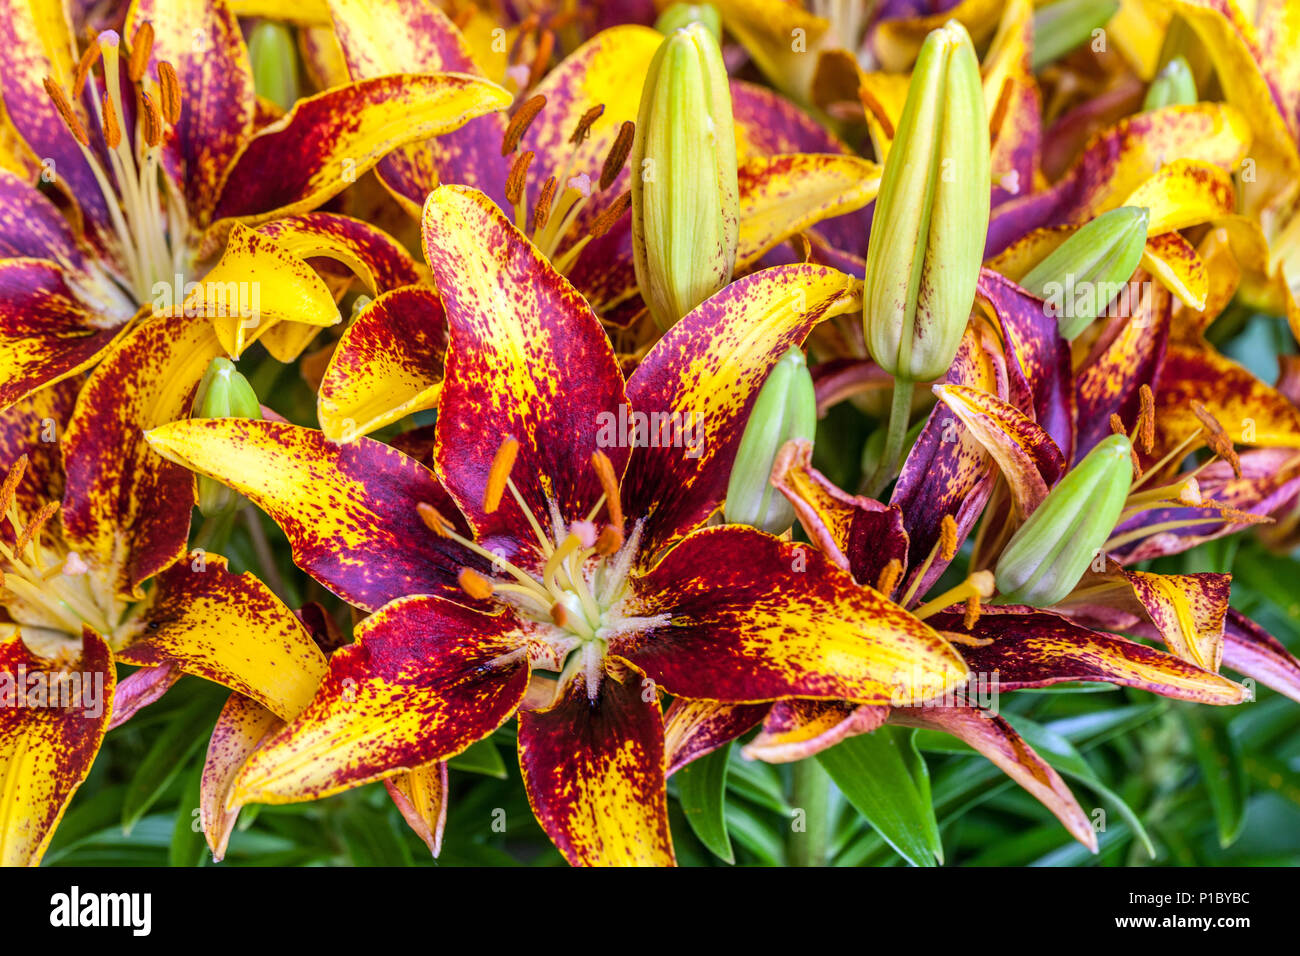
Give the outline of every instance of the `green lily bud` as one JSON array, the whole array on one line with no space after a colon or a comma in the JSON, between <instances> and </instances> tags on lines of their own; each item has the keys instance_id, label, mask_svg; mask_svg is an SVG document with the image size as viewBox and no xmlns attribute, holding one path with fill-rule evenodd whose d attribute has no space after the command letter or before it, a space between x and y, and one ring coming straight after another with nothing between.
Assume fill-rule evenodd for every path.
<instances>
[{"instance_id":1,"label":"green lily bud","mask_svg":"<svg viewBox=\"0 0 1300 956\"><path fill-rule=\"evenodd\" d=\"M245 377L237 371L235 366L228 358L218 357L212 360L204 374L195 396L193 418L223 418L228 417L262 419L261 408L256 395ZM211 478L199 476L198 483L199 508L206 518L230 514L242 507L245 502L241 495Z\"/></svg>"},{"instance_id":2,"label":"green lily bud","mask_svg":"<svg viewBox=\"0 0 1300 956\"><path fill-rule=\"evenodd\" d=\"M297 53L293 34L287 26L279 22L265 19L258 22L251 30L248 47L256 92L286 110L290 109L299 97Z\"/></svg>"},{"instance_id":3,"label":"green lily bud","mask_svg":"<svg viewBox=\"0 0 1300 956\"><path fill-rule=\"evenodd\" d=\"M670 36L674 31L688 26L692 23L698 22L706 26L716 39L721 40L722 27L720 14L716 7L710 4L675 3L665 9L655 23L655 30Z\"/></svg>"},{"instance_id":4,"label":"green lily bud","mask_svg":"<svg viewBox=\"0 0 1300 956\"><path fill-rule=\"evenodd\" d=\"M1023 288L1045 301L1049 314L1057 315L1059 331L1068 340L1075 338L1101 314L1132 276L1140 263L1146 241L1149 212L1145 207L1125 206L1103 213L1081 228L1033 268L1019 283Z\"/></svg>"},{"instance_id":5,"label":"green lily bud","mask_svg":"<svg viewBox=\"0 0 1300 956\"><path fill-rule=\"evenodd\" d=\"M1143 110L1152 110L1172 105L1190 105L1198 102L1198 97L1195 80L1189 65L1184 57L1178 56L1170 60L1151 83L1144 100Z\"/></svg>"},{"instance_id":6,"label":"green lily bud","mask_svg":"<svg viewBox=\"0 0 1300 956\"><path fill-rule=\"evenodd\" d=\"M631 198L635 271L642 295L656 323L663 331L730 281L737 253L739 206L734 126L728 81L717 39L703 24L693 23L665 38L653 59L643 88L633 149Z\"/></svg>"},{"instance_id":7,"label":"green lily bud","mask_svg":"<svg viewBox=\"0 0 1300 956\"><path fill-rule=\"evenodd\" d=\"M770 477L775 457L785 443L793 439L813 439L816 427L816 402L813 383L802 351L792 346L773 369L760 391L741 439L730 478L724 508L727 523L751 525L774 534L783 533L792 526L795 516L789 501L770 484Z\"/></svg>"},{"instance_id":8,"label":"green lily bud","mask_svg":"<svg viewBox=\"0 0 1300 956\"><path fill-rule=\"evenodd\" d=\"M943 375L955 356L973 305L989 220L990 140L978 60L966 29L955 20L929 33L919 53L895 139L885 165L868 247L864 285L864 322L867 345L876 363L899 379L918 382Z\"/></svg>"},{"instance_id":9,"label":"green lily bud","mask_svg":"<svg viewBox=\"0 0 1300 956\"><path fill-rule=\"evenodd\" d=\"M1032 68L1038 70L1089 40L1094 31L1104 27L1120 8L1120 0L1059 0L1054 3L1037 8L1033 18L1033 35Z\"/></svg>"},{"instance_id":10,"label":"green lily bud","mask_svg":"<svg viewBox=\"0 0 1300 956\"><path fill-rule=\"evenodd\" d=\"M995 575L1001 603L1024 604L1041 607L1056 604L1070 593L1115 528L1132 484L1131 443L1128 437L1118 433L1103 440L1062 479L1011 538L996 564Z\"/></svg>"}]
</instances>

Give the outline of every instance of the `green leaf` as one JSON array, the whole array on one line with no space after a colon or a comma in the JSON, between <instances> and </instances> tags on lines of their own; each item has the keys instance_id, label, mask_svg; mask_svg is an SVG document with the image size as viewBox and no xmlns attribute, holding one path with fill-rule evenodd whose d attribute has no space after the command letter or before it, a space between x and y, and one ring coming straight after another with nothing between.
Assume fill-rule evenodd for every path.
<instances>
[{"instance_id":1,"label":"green leaf","mask_svg":"<svg viewBox=\"0 0 1300 956\"><path fill-rule=\"evenodd\" d=\"M1213 809L1217 825L1220 847L1227 848L1240 836L1244 821L1247 792L1246 778L1238 745L1222 721L1208 719L1191 706L1181 710Z\"/></svg>"},{"instance_id":2,"label":"green leaf","mask_svg":"<svg viewBox=\"0 0 1300 956\"><path fill-rule=\"evenodd\" d=\"M934 866L942 857L942 848L933 809L928 798L929 782L920 785L910 769L919 758L911 740L893 728L883 727L874 732L850 738L818 754L818 759L848 800L871 825L900 855L915 866Z\"/></svg>"},{"instance_id":3,"label":"green leaf","mask_svg":"<svg viewBox=\"0 0 1300 956\"><path fill-rule=\"evenodd\" d=\"M507 769L501 754L489 737L478 741L448 761L449 768L488 776L500 779L506 779L508 775Z\"/></svg>"},{"instance_id":4,"label":"green leaf","mask_svg":"<svg viewBox=\"0 0 1300 956\"><path fill-rule=\"evenodd\" d=\"M710 851L729 864L734 862L734 853L728 836L725 809L725 789L731 746L731 742L689 764L678 773L680 800L683 812L693 832Z\"/></svg>"},{"instance_id":5,"label":"green leaf","mask_svg":"<svg viewBox=\"0 0 1300 956\"><path fill-rule=\"evenodd\" d=\"M210 693L198 691L193 698L175 712L171 720L163 725L130 781L123 802L121 823L124 833L129 834L135 825L162 795L192 756L206 740L215 722L220 703Z\"/></svg>"},{"instance_id":6,"label":"green leaf","mask_svg":"<svg viewBox=\"0 0 1300 956\"><path fill-rule=\"evenodd\" d=\"M205 836L199 822L199 814L202 766L190 770L188 782L184 788L183 796L177 808L169 854L169 865L176 867L192 867L202 865L207 851Z\"/></svg>"}]
</instances>

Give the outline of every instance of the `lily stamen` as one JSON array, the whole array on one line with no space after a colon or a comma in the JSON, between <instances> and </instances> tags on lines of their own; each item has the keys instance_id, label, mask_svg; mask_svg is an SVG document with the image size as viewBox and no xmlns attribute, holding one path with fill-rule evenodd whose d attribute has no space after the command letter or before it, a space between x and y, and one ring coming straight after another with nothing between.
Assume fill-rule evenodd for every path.
<instances>
[{"instance_id":1,"label":"lily stamen","mask_svg":"<svg viewBox=\"0 0 1300 956\"><path fill-rule=\"evenodd\" d=\"M961 583L920 606L911 612L916 618L923 620L932 615L955 604L965 603L973 597L979 599L991 597L995 590L995 579L992 571L982 570L974 573ZM969 607L966 613L969 620Z\"/></svg>"},{"instance_id":2,"label":"lily stamen","mask_svg":"<svg viewBox=\"0 0 1300 956\"><path fill-rule=\"evenodd\" d=\"M941 557L945 561L951 561L956 554L958 531L955 520L951 515L945 515L941 521L940 540L934 545L919 569L907 591L898 603L902 607L906 607L916 595L917 589L937 557Z\"/></svg>"}]
</instances>

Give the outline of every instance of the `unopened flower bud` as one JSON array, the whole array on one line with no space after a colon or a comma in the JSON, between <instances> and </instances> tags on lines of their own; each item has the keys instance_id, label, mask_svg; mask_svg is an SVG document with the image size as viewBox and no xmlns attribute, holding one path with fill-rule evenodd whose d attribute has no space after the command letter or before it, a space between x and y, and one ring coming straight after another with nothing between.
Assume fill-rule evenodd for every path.
<instances>
[{"instance_id":1,"label":"unopened flower bud","mask_svg":"<svg viewBox=\"0 0 1300 956\"><path fill-rule=\"evenodd\" d=\"M1055 605L1070 593L1113 532L1132 484L1131 442L1127 436L1118 433L1103 440L1057 484L1013 536L997 561L995 575L1001 603L1022 604L1041 607Z\"/></svg>"},{"instance_id":2,"label":"unopened flower bud","mask_svg":"<svg viewBox=\"0 0 1300 956\"><path fill-rule=\"evenodd\" d=\"M293 34L287 26L280 22L263 19L252 28L249 38L248 48L256 92L285 110L290 109L299 97L298 62Z\"/></svg>"},{"instance_id":3,"label":"unopened flower bud","mask_svg":"<svg viewBox=\"0 0 1300 956\"><path fill-rule=\"evenodd\" d=\"M870 235L864 283L864 326L870 354L881 367L903 381L924 381L944 374L955 356L973 304L986 239L990 199L990 140L978 60L966 29L954 20L927 36L916 63L895 140L886 161Z\"/></svg>"},{"instance_id":4,"label":"unopened flower bud","mask_svg":"<svg viewBox=\"0 0 1300 956\"><path fill-rule=\"evenodd\" d=\"M1092 38L1094 32L1105 26L1120 8L1120 0L1060 0L1038 8L1033 17L1032 69L1037 70L1061 57Z\"/></svg>"},{"instance_id":5,"label":"unopened flower bud","mask_svg":"<svg viewBox=\"0 0 1300 956\"><path fill-rule=\"evenodd\" d=\"M1050 313L1055 312L1062 337L1073 340L1101 314L1132 276L1140 263L1147 237L1148 211L1145 207L1124 206L1104 213L1082 227L1024 276L1020 283L1025 290L1044 300Z\"/></svg>"},{"instance_id":6,"label":"unopened flower bud","mask_svg":"<svg viewBox=\"0 0 1300 956\"><path fill-rule=\"evenodd\" d=\"M770 484L770 476L776 455L787 442L794 439L813 440L816 427L816 402L813 384L803 353L792 346L775 366L758 394L739 446L731 474L724 509L727 523L750 525L777 535L792 527L795 515L789 501Z\"/></svg>"},{"instance_id":7,"label":"unopened flower bud","mask_svg":"<svg viewBox=\"0 0 1300 956\"><path fill-rule=\"evenodd\" d=\"M1179 56L1170 60L1151 83L1143 103L1143 110L1153 110L1173 105L1191 105L1199 101L1194 77L1185 58Z\"/></svg>"},{"instance_id":8,"label":"unopened flower bud","mask_svg":"<svg viewBox=\"0 0 1300 956\"><path fill-rule=\"evenodd\" d=\"M642 92L632 156L632 203L635 270L641 293L655 322L663 331L730 281L736 258L739 235L739 193L732 108L728 80L716 37L703 24L693 23L665 38L651 63Z\"/></svg>"},{"instance_id":9,"label":"unopened flower bud","mask_svg":"<svg viewBox=\"0 0 1300 956\"><path fill-rule=\"evenodd\" d=\"M666 8L655 23L655 30L668 35L695 22L703 24L720 42L721 38L721 19L719 11L712 4L676 3Z\"/></svg>"},{"instance_id":10,"label":"unopened flower bud","mask_svg":"<svg viewBox=\"0 0 1300 956\"><path fill-rule=\"evenodd\" d=\"M193 418L244 418L261 419L261 409L256 394L244 376L237 371L233 363L228 358L218 357L212 360L205 372L195 396ZM242 507L245 502L241 495L213 479L199 475L198 482L199 508L206 518L230 514Z\"/></svg>"}]
</instances>

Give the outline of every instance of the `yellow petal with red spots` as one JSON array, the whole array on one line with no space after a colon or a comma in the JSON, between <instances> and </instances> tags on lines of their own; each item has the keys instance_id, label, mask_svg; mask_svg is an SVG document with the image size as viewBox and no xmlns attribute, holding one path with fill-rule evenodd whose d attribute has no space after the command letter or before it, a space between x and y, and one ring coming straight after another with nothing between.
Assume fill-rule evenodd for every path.
<instances>
[{"instance_id":1,"label":"yellow petal with red spots","mask_svg":"<svg viewBox=\"0 0 1300 956\"><path fill-rule=\"evenodd\" d=\"M1033 38L1033 4L1028 0L1012 0L1003 8L997 31L985 57L982 69L986 111L990 121L991 146L990 167L996 187L992 199L992 207L1033 189L1038 170L1042 135L1041 98L1031 67L1031 53Z\"/></svg>"},{"instance_id":2,"label":"yellow petal with red spots","mask_svg":"<svg viewBox=\"0 0 1300 956\"><path fill-rule=\"evenodd\" d=\"M976 44L980 43L993 32L1003 11L1003 0L961 0L942 12L919 16L909 16L881 21L876 27L872 45L886 69L896 72L906 70L914 61L927 35L950 20L956 20L963 24Z\"/></svg>"},{"instance_id":3,"label":"yellow petal with red spots","mask_svg":"<svg viewBox=\"0 0 1300 956\"><path fill-rule=\"evenodd\" d=\"M379 228L355 218L333 213L314 212L280 218L261 227L258 231L273 240L282 249L303 260L326 258L342 264L358 278L372 297L392 289L417 283L426 274L401 244Z\"/></svg>"},{"instance_id":4,"label":"yellow petal with red spots","mask_svg":"<svg viewBox=\"0 0 1300 956\"><path fill-rule=\"evenodd\" d=\"M409 826L425 843L434 858L439 855L447 811L448 787L448 770L446 761L438 761L427 766L404 772L383 781L391 797Z\"/></svg>"},{"instance_id":5,"label":"yellow petal with red spots","mask_svg":"<svg viewBox=\"0 0 1300 956\"><path fill-rule=\"evenodd\" d=\"M733 704L707 700L692 700L685 698L675 698L665 716L664 725L666 774L670 776L682 767L716 749L753 728L770 707L766 704Z\"/></svg>"},{"instance_id":6,"label":"yellow petal with red spots","mask_svg":"<svg viewBox=\"0 0 1300 956\"><path fill-rule=\"evenodd\" d=\"M263 739L283 726L283 721L261 705L237 693L232 693L224 706L210 737L200 783L200 822L214 860L222 861L239 815L238 809L228 809L228 802L234 782L241 767Z\"/></svg>"},{"instance_id":7,"label":"yellow petal with red spots","mask_svg":"<svg viewBox=\"0 0 1300 956\"><path fill-rule=\"evenodd\" d=\"M1124 200L1120 205L1148 208L1148 236L1154 236L1200 224L1234 212L1236 201L1236 188L1231 174L1219 166L1203 161L1176 159L1165 165Z\"/></svg>"},{"instance_id":8,"label":"yellow petal with red spots","mask_svg":"<svg viewBox=\"0 0 1300 956\"><path fill-rule=\"evenodd\" d=\"M32 654L17 635L0 642L0 821L0 866L38 865L72 796L89 773L109 722L116 675L108 645L88 627L83 634L82 651L78 663L47 661Z\"/></svg>"},{"instance_id":9,"label":"yellow petal with red spots","mask_svg":"<svg viewBox=\"0 0 1300 956\"><path fill-rule=\"evenodd\" d=\"M808 102L816 57L811 52L818 47L830 26L827 20L803 9L802 5L779 0L719 0L711 4L720 12L724 29L741 43L759 68L782 92L800 102ZM668 0L656 0L656 7L668 6Z\"/></svg>"},{"instance_id":10,"label":"yellow petal with red spots","mask_svg":"<svg viewBox=\"0 0 1300 956\"><path fill-rule=\"evenodd\" d=\"M1187 307L1197 310L1205 309L1211 279L1206 264L1191 245L1178 232L1169 232L1148 239L1143 251L1141 267L1146 269ZM1176 318L1175 327L1182 326Z\"/></svg>"},{"instance_id":11,"label":"yellow petal with red spots","mask_svg":"<svg viewBox=\"0 0 1300 956\"><path fill-rule=\"evenodd\" d=\"M807 759L849 737L871 732L883 724L891 710L885 706L861 705L832 701L790 700L775 702L764 721L762 730L742 751L746 759L757 759L772 763L784 763Z\"/></svg>"},{"instance_id":12,"label":"yellow petal with red spots","mask_svg":"<svg viewBox=\"0 0 1300 956\"><path fill-rule=\"evenodd\" d=\"M324 0L227 0L228 7L239 17L258 17L279 20L300 25L322 25L330 23L330 13L328 5Z\"/></svg>"},{"instance_id":13,"label":"yellow petal with red spots","mask_svg":"<svg viewBox=\"0 0 1300 956\"><path fill-rule=\"evenodd\" d=\"M1205 670L1217 672L1223 656L1224 626L1230 587L1230 576L1217 574L1165 575L1148 572L1133 571L1124 575L1132 587L1135 596L1173 653Z\"/></svg>"}]
</instances>

